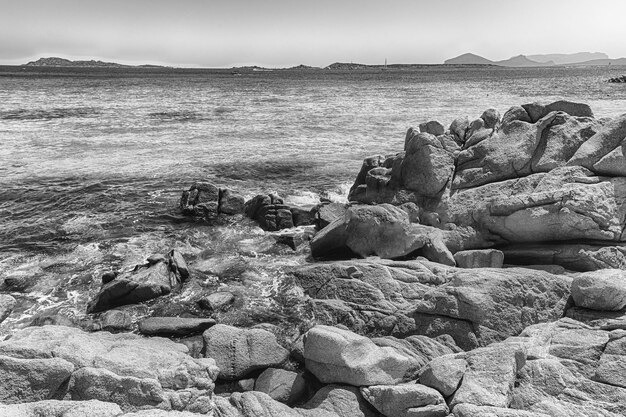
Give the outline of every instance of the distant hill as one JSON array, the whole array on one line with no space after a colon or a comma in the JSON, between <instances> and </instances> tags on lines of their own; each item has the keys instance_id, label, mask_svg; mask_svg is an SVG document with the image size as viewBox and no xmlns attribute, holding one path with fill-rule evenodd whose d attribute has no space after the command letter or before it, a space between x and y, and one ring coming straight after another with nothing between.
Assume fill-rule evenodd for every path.
<instances>
[{"instance_id":1,"label":"distant hill","mask_svg":"<svg viewBox=\"0 0 626 417\"><path fill-rule=\"evenodd\" d=\"M117 63L98 61L100 60L82 60L72 61L67 59L56 57L49 57L45 58L41 58L35 61L29 62L23 66L36 67L70 67L93 68L132 68L135 66L126 65ZM141 68L159 68L162 66L154 65L140 65Z\"/></svg>"},{"instance_id":2,"label":"distant hill","mask_svg":"<svg viewBox=\"0 0 626 417\"><path fill-rule=\"evenodd\" d=\"M554 62L542 63L535 61L531 60L527 57L523 55L519 55L505 60L493 62L496 65L508 67L529 67L546 66L550 66L554 65Z\"/></svg>"},{"instance_id":3,"label":"distant hill","mask_svg":"<svg viewBox=\"0 0 626 417\"><path fill-rule=\"evenodd\" d=\"M609 59L608 55L604 53L598 52L590 53L592 52L578 52L580 53L566 54L548 54L528 55L527 58L533 61L544 63L552 62L556 65L563 65L579 63L595 60L605 59Z\"/></svg>"},{"instance_id":4,"label":"distant hill","mask_svg":"<svg viewBox=\"0 0 626 417\"><path fill-rule=\"evenodd\" d=\"M454 58L449 59L444 62L445 65L494 65L494 62L483 57L471 53L467 53Z\"/></svg>"}]
</instances>

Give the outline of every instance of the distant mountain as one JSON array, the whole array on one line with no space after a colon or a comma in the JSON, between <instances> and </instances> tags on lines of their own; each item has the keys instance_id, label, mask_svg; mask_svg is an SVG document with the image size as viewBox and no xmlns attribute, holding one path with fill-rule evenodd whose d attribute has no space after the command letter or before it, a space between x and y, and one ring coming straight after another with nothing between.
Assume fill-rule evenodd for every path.
<instances>
[{"instance_id":1,"label":"distant mountain","mask_svg":"<svg viewBox=\"0 0 626 417\"><path fill-rule=\"evenodd\" d=\"M582 62L591 61L599 59L609 59L609 56L603 52L578 52L574 54L555 54L533 55L526 55L527 58L536 62L547 63L551 61L556 65L576 64Z\"/></svg>"},{"instance_id":2,"label":"distant mountain","mask_svg":"<svg viewBox=\"0 0 626 417\"><path fill-rule=\"evenodd\" d=\"M29 62L23 66L42 67L70 67L93 68L132 68L133 66L116 63L99 61L100 60L84 60L72 61L67 59L56 57L48 57L46 58L41 58L35 61ZM161 66L155 65L140 65L141 68L161 68Z\"/></svg>"},{"instance_id":3,"label":"distant mountain","mask_svg":"<svg viewBox=\"0 0 626 417\"><path fill-rule=\"evenodd\" d=\"M622 66L626 66L626 58L620 58L618 59L599 59L588 61L571 64L568 65L575 66L606 66L611 65Z\"/></svg>"},{"instance_id":4,"label":"distant mountain","mask_svg":"<svg viewBox=\"0 0 626 417\"><path fill-rule=\"evenodd\" d=\"M470 53L464 54L451 59L444 61L444 65L494 65L494 62L483 57Z\"/></svg>"},{"instance_id":5,"label":"distant mountain","mask_svg":"<svg viewBox=\"0 0 626 417\"><path fill-rule=\"evenodd\" d=\"M523 55L519 55L505 60L493 62L496 65L508 67L529 67L546 66L550 66L554 65L554 62L542 63L535 61L531 60L527 57Z\"/></svg>"}]
</instances>

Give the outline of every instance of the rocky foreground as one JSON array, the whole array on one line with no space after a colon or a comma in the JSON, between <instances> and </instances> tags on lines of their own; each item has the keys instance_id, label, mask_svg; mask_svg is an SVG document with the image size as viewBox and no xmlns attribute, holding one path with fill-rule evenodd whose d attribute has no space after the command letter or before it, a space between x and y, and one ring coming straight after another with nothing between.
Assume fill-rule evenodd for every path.
<instances>
[{"instance_id":1,"label":"rocky foreground","mask_svg":"<svg viewBox=\"0 0 626 417\"><path fill-rule=\"evenodd\" d=\"M247 202L235 192L207 183L196 183L181 197L181 211L204 222L244 213L277 238L277 243L298 250L310 248L310 262L287 271L272 298L299 313L299 322L282 327L265 322L243 329L220 323L220 311L237 308L236 296L225 288L197 300L206 315L165 314L162 308L136 322L123 307L161 300L194 285L196 272L177 250L151 257L133 270L103 275L101 290L86 307L94 319L90 326L47 325L22 328L0 342L0 416L189 416L242 417L246 416L435 417L626 416L626 115L610 120L596 119L586 104L561 101L549 104L534 103L510 108L502 117L492 108L475 120L457 119L447 128L433 120L408 131L403 152L366 158L351 190L348 204L325 201L310 207L288 205L277 195L259 195ZM0 322L11 314L16 300L0 293Z\"/></svg>"}]
</instances>

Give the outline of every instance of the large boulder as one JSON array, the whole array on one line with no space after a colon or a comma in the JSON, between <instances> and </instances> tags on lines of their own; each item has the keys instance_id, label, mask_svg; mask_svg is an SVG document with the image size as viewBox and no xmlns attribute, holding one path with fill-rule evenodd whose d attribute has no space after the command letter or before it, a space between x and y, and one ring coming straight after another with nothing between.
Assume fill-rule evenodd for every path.
<instances>
[{"instance_id":1,"label":"large boulder","mask_svg":"<svg viewBox=\"0 0 626 417\"><path fill-rule=\"evenodd\" d=\"M366 205L352 206L345 213L343 218L338 218L315 236L311 242L311 249L313 258L345 258L353 254L363 257L374 255L384 258L394 258L407 256L421 249L421 255L439 262L454 265L454 260L452 255L445 245L445 237L443 232L433 227L411 223L408 212L389 204L382 204L373 206Z\"/></svg>"},{"instance_id":2,"label":"large boulder","mask_svg":"<svg viewBox=\"0 0 626 417\"><path fill-rule=\"evenodd\" d=\"M95 313L122 305L138 303L156 298L170 293L181 286L182 282L190 276L183 257L179 252L173 250L164 256L152 256L146 264L136 266L133 270L111 277L107 274L103 278L103 284L97 295L88 303L87 313Z\"/></svg>"},{"instance_id":3,"label":"large boulder","mask_svg":"<svg viewBox=\"0 0 626 417\"><path fill-rule=\"evenodd\" d=\"M445 150L440 141L433 135L429 133L415 133L408 141L406 146L405 155L401 163L400 172L402 186L407 189L415 192L419 195L429 197L434 197L443 192L451 179L454 169L454 157L449 151Z\"/></svg>"},{"instance_id":4,"label":"large boulder","mask_svg":"<svg viewBox=\"0 0 626 417\"><path fill-rule=\"evenodd\" d=\"M382 384L397 384L416 371L414 361L390 347L379 348L369 339L346 330L328 326L318 325L309 330L305 336L304 343L304 354L306 367L311 372L323 383L344 383L356 386L362 386Z\"/></svg>"},{"instance_id":5,"label":"large boulder","mask_svg":"<svg viewBox=\"0 0 626 417\"><path fill-rule=\"evenodd\" d=\"M592 170L600 175L615 176L626 176L626 138L621 144L612 151L608 153L597 162L593 166Z\"/></svg>"},{"instance_id":6,"label":"large boulder","mask_svg":"<svg viewBox=\"0 0 626 417\"><path fill-rule=\"evenodd\" d=\"M622 270L613 270L609 269L583 273L573 278L572 287L572 296L577 306L595 310L600 310L617 311L626 307L626 271Z\"/></svg>"},{"instance_id":7,"label":"large boulder","mask_svg":"<svg viewBox=\"0 0 626 417\"><path fill-rule=\"evenodd\" d=\"M278 344L274 334L262 329L242 329L222 324L218 324L205 331L203 335L205 343L205 357L214 359L219 367L219 378L227 380L241 379L255 370L279 366L289 358L289 351Z\"/></svg>"},{"instance_id":8,"label":"large boulder","mask_svg":"<svg viewBox=\"0 0 626 417\"><path fill-rule=\"evenodd\" d=\"M60 362L57 366L41 372L46 375L58 368L58 388L55 394L62 398L64 394L76 399L94 399L108 402L112 397L126 410L156 406L164 409L189 410L199 410L210 401L218 371L212 359L195 359L188 355L188 348L182 344L158 337L148 339L129 333L113 334L106 332L88 333L76 328L60 326L28 327L15 332L10 339L0 342L0 355L12 357L24 370L46 365L41 361ZM34 377L28 381L28 373L24 371L22 392L36 389L44 379ZM14 402L20 400L21 394L17 393L9 398L5 398L3 402ZM71 373L69 383L63 384L67 379L67 372Z\"/></svg>"}]
</instances>

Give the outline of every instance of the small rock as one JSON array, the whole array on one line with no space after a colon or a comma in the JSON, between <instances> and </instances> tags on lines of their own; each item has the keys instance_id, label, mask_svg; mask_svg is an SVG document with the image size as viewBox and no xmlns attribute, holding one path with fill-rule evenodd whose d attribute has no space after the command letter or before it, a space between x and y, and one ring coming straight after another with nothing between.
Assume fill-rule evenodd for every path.
<instances>
[{"instance_id":1,"label":"small rock","mask_svg":"<svg viewBox=\"0 0 626 417\"><path fill-rule=\"evenodd\" d=\"M440 392L443 396L447 397L453 394L457 389L467 368L467 361L461 358L458 358L454 355L445 355L434 359L421 370L419 380L421 384L435 389Z\"/></svg>"},{"instance_id":2,"label":"small rock","mask_svg":"<svg viewBox=\"0 0 626 417\"><path fill-rule=\"evenodd\" d=\"M347 205L342 203L330 203L328 204L324 204L318 207L316 213L316 223L317 227L321 230L327 226L336 219L344 216L347 209Z\"/></svg>"},{"instance_id":3,"label":"small rock","mask_svg":"<svg viewBox=\"0 0 626 417\"><path fill-rule=\"evenodd\" d=\"M437 121L428 121L430 122L423 123L419 125L419 131L423 133L429 133L435 136L439 136L444 134L445 130L444 126L439 122Z\"/></svg>"},{"instance_id":4,"label":"small rock","mask_svg":"<svg viewBox=\"0 0 626 417\"><path fill-rule=\"evenodd\" d=\"M484 111L480 118L484 120L484 126L489 129L493 129L497 126L500 121L500 116L499 112L495 109L491 108Z\"/></svg>"},{"instance_id":5,"label":"small rock","mask_svg":"<svg viewBox=\"0 0 626 417\"><path fill-rule=\"evenodd\" d=\"M123 331L132 329L132 318L130 314L124 311L116 310L108 310L100 315L99 320L101 329L109 331Z\"/></svg>"},{"instance_id":6,"label":"small rock","mask_svg":"<svg viewBox=\"0 0 626 417\"><path fill-rule=\"evenodd\" d=\"M502 268L504 259L504 255L503 252L495 249L488 249L484 250L472 250L460 251L454 254L454 258L458 267L463 268Z\"/></svg>"},{"instance_id":7,"label":"small rock","mask_svg":"<svg viewBox=\"0 0 626 417\"><path fill-rule=\"evenodd\" d=\"M306 385L305 381L301 375L297 373L281 369L272 368L268 368L260 374L255 383L254 389L267 394L272 398L280 402L290 405L299 401L306 392Z\"/></svg>"},{"instance_id":8,"label":"small rock","mask_svg":"<svg viewBox=\"0 0 626 417\"><path fill-rule=\"evenodd\" d=\"M211 294L199 300L199 304L201 308L208 310L217 311L222 311L226 310L233 304L235 300L235 296L231 293L226 291L219 291Z\"/></svg>"}]
</instances>

